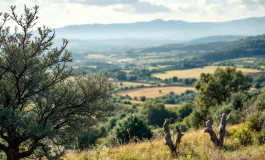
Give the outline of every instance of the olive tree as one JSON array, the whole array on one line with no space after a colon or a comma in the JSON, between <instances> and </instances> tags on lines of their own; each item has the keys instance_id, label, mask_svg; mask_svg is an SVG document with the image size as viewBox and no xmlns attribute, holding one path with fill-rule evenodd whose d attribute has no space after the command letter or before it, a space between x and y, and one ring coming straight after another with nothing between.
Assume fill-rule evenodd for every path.
<instances>
[{"instance_id":1,"label":"olive tree","mask_svg":"<svg viewBox=\"0 0 265 160\"><path fill-rule=\"evenodd\" d=\"M25 6L24 12L21 16L16 14L15 10L16 6L11 6L10 13L0 13L0 148L6 155L8 160L15 160L27 157L37 159L45 156L47 159L58 158L63 154L64 149L68 147L70 142L74 139L82 127L89 127L95 124L99 120L108 116L113 107L110 101L110 92L113 88L113 84L108 81L107 77L100 74L90 75L83 77L82 75L76 76L75 81L68 78L73 74L72 70L68 65L72 60L71 53L65 49L69 41L63 40L62 47L53 47L54 31L46 27L37 28L38 34L34 37L33 30L37 19L38 5L31 9ZM17 26L12 33L10 27L5 26L8 21L16 22Z\"/></svg>"}]
</instances>

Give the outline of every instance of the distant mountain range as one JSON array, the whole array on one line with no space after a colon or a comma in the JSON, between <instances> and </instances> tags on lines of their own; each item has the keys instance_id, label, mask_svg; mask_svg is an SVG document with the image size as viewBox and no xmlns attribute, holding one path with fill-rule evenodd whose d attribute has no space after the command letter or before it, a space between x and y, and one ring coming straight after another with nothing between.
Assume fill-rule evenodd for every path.
<instances>
[{"instance_id":1,"label":"distant mountain range","mask_svg":"<svg viewBox=\"0 0 265 160\"><path fill-rule=\"evenodd\" d=\"M233 35L246 36L257 35L265 33L265 17L260 18L252 18L236 20L224 22L194 22L176 21L172 20L168 21L160 20L155 20L148 22L127 23L119 24L99 24L77 25L68 26L61 28L56 28L56 37L59 38L90 40L122 39L126 39L161 40L187 41L203 37L216 36L216 35L221 36Z\"/></svg>"}]
</instances>

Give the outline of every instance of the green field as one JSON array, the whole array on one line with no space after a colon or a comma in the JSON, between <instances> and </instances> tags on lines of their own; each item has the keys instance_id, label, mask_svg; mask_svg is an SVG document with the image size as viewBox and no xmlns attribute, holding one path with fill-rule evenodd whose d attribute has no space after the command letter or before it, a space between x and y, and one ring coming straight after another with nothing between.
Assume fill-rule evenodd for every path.
<instances>
[{"instance_id":1,"label":"green field","mask_svg":"<svg viewBox=\"0 0 265 160\"><path fill-rule=\"evenodd\" d=\"M174 77L175 76L179 78L199 78L202 73L214 73L214 72L218 66L206 66L208 67L200 68L191 69L183 70L176 70L168 71L164 73L160 73L152 74L152 76L163 79L170 78ZM237 70L241 70L244 73L255 73L260 72L259 70L244 68L237 68ZM226 67L224 66L220 67L222 68Z\"/></svg>"}]
</instances>

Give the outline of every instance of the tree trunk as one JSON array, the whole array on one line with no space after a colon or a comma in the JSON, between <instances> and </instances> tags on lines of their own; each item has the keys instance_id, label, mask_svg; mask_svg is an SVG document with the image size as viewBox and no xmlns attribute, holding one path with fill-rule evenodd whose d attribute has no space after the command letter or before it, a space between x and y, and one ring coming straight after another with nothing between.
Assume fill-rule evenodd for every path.
<instances>
[{"instance_id":1,"label":"tree trunk","mask_svg":"<svg viewBox=\"0 0 265 160\"><path fill-rule=\"evenodd\" d=\"M7 158L7 160L19 160L18 154L19 152L19 147L15 147L17 148L8 148L8 150L6 154Z\"/></svg>"},{"instance_id":2,"label":"tree trunk","mask_svg":"<svg viewBox=\"0 0 265 160\"><path fill-rule=\"evenodd\" d=\"M226 114L223 114L222 116L220 125L219 130L219 140L220 142L219 147L222 147L223 145L225 135L226 121L230 119L231 116L229 114L227 118L226 119Z\"/></svg>"},{"instance_id":3,"label":"tree trunk","mask_svg":"<svg viewBox=\"0 0 265 160\"><path fill-rule=\"evenodd\" d=\"M229 120L231 116L229 115L226 119L226 115L225 112L222 116L219 129L219 138L217 138L216 134L213 130L210 122L212 120L208 120L205 125L206 127L207 128L203 131L206 133L209 133L211 138L211 141L214 143L215 147L221 148L223 145L225 133L226 125L227 120Z\"/></svg>"}]
</instances>

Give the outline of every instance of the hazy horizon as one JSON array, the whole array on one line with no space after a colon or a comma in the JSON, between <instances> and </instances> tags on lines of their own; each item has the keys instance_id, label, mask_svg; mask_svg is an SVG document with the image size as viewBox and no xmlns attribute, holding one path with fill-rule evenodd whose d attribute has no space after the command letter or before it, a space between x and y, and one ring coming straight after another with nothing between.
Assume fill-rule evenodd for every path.
<instances>
[{"instance_id":1,"label":"hazy horizon","mask_svg":"<svg viewBox=\"0 0 265 160\"><path fill-rule=\"evenodd\" d=\"M189 22L223 22L254 17L265 17L265 1L259 0L0 0L0 12L8 12L11 5L17 5L17 12L22 13L24 4L30 7L36 5L40 6L39 13L38 26L46 25L52 28L59 28L70 25L99 24L119 24L124 23L147 22L154 20L161 19L165 21L172 20L177 20Z\"/></svg>"}]
</instances>

